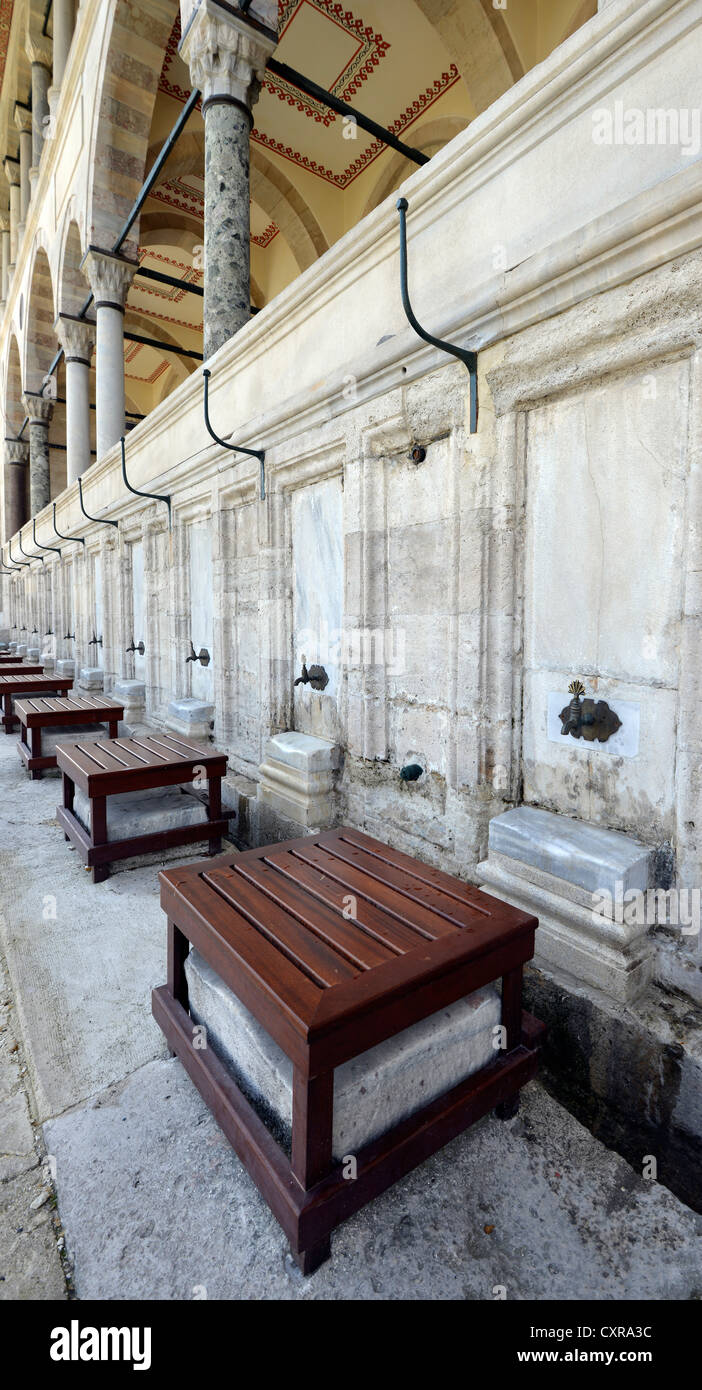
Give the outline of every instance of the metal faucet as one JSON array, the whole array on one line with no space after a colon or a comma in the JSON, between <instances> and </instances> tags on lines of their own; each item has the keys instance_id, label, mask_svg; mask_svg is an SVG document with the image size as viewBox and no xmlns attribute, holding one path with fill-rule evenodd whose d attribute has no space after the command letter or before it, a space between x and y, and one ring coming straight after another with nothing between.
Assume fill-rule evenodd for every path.
<instances>
[{"instance_id":1,"label":"metal faucet","mask_svg":"<svg viewBox=\"0 0 702 1390\"><path fill-rule=\"evenodd\" d=\"M210 655L207 649L203 647L198 654L190 638L190 654L186 659L186 664L193 662L199 661L203 667L207 667L210 662Z\"/></svg>"}]
</instances>

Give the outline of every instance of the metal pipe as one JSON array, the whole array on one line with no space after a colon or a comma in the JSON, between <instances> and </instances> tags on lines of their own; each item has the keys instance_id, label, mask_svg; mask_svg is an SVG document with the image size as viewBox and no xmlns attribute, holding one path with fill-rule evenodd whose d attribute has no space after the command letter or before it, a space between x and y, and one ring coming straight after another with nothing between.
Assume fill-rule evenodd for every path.
<instances>
[{"instance_id":1,"label":"metal pipe","mask_svg":"<svg viewBox=\"0 0 702 1390\"><path fill-rule=\"evenodd\" d=\"M176 345L173 345L132 332L124 329L124 338L159 350L202 361L204 355L194 350L181 348Z\"/></svg>"},{"instance_id":2,"label":"metal pipe","mask_svg":"<svg viewBox=\"0 0 702 1390\"><path fill-rule=\"evenodd\" d=\"M11 538L8 542L8 551L10 559L14 565L20 568L30 567L30 566L20 561L16 561L11 552Z\"/></svg>"},{"instance_id":3,"label":"metal pipe","mask_svg":"<svg viewBox=\"0 0 702 1390\"><path fill-rule=\"evenodd\" d=\"M196 105L200 95L199 89L194 87L180 115L160 151L135 201L124 225L112 249L113 254L118 253L128 234L137 218L169 155Z\"/></svg>"},{"instance_id":4,"label":"metal pipe","mask_svg":"<svg viewBox=\"0 0 702 1390\"><path fill-rule=\"evenodd\" d=\"M53 505L53 527L58 538L67 541L80 542L84 548L86 543L84 538L66 536L58 532L56 521L56 503L54 500Z\"/></svg>"},{"instance_id":5,"label":"metal pipe","mask_svg":"<svg viewBox=\"0 0 702 1390\"><path fill-rule=\"evenodd\" d=\"M206 427L212 438L223 448L258 458L260 465L260 499L265 501L265 451L248 449L242 446L234 446L228 443L217 435L212 428L209 416L209 379L212 373L206 367L203 371L204 383L204 415Z\"/></svg>"},{"instance_id":6,"label":"metal pipe","mask_svg":"<svg viewBox=\"0 0 702 1390\"><path fill-rule=\"evenodd\" d=\"M307 95L325 105L338 114L351 117L361 128L418 165L423 165L429 162L430 157L417 149L405 144L384 127L325 89L293 68L272 57L267 62L268 70L297 87Z\"/></svg>"},{"instance_id":7,"label":"metal pipe","mask_svg":"<svg viewBox=\"0 0 702 1390\"><path fill-rule=\"evenodd\" d=\"M416 333L425 341L462 361L469 373L470 383L470 432L475 433L477 429L478 399L477 390L477 352L462 348L429 334L418 322L411 305L408 287L406 214L408 207L407 198L400 198L396 204L400 219L400 273L402 302L408 321Z\"/></svg>"},{"instance_id":8,"label":"metal pipe","mask_svg":"<svg viewBox=\"0 0 702 1390\"><path fill-rule=\"evenodd\" d=\"M79 497L81 509L84 515L88 520L102 524L106 524L118 529L118 523L109 519L99 518L90 515L86 510L84 505L82 485L82 477L78 476Z\"/></svg>"},{"instance_id":9,"label":"metal pipe","mask_svg":"<svg viewBox=\"0 0 702 1390\"><path fill-rule=\"evenodd\" d=\"M126 465L125 437L121 435L121 452L122 474L125 485L130 492L137 496L151 500L158 500L162 501L167 505L169 522L169 532L171 529L172 518L171 505L171 495L152 494L138 489L132 486L127 478Z\"/></svg>"},{"instance_id":10,"label":"metal pipe","mask_svg":"<svg viewBox=\"0 0 702 1390\"><path fill-rule=\"evenodd\" d=\"M33 539L36 546L43 550L50 551L57 554L61 557L61 552L59 548L45 546L39 542L36 536L36 518L32 517Z\"/></svg>"}]
</instances>

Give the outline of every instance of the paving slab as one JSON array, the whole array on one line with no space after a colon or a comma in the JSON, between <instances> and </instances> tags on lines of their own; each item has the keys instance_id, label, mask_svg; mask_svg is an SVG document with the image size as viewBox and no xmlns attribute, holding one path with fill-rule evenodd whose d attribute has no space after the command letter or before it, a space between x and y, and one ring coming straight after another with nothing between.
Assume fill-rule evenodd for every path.
<instances>
[{"instance_id":1,"label":"paving slab","mask_svg":"<svg viewBox=\"0 0 702 1390\"><path fill-rule=\"evenodd\" d=\"M126 1081L44 1126L45 1140L56 1164L59 1207L79 1298L290 1300L494 1300L504 1288L506 1299L690 1299L702 1297L702 1220L663 1187L645 1181L618 1155L606 1149L535 1082L523 1091L522 1114L507 1123L487 1117L338 1229L332 1239L332 1258L310 1279L303 1278L289 1254L285 1237L176 1058L149 1063Z\"/></svg>"}]
</instances>

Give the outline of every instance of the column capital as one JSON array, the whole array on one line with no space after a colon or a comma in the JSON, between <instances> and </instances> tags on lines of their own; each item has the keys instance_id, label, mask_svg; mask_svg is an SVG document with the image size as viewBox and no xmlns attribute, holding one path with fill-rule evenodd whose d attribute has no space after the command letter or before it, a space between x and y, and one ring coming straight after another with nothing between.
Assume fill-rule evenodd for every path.
<instances>
[{"instance_id":1,"label":"column capital","mask_svg":"<svg viewBox=\"0 0 702 1390\"><path fill-rule=\"evenodd\" d=\"M52 67L52 45L51 40L41 34L40 30L36 30L32 27L27 30L25 45L25 51L31 64L38 63L51 73Z\"/></svg>"},{"instance_id":2,"label":"column capital","mask_svg":"<svg viewBox=\"0 0 702 1390\"><path fill-rule=\"evenodd\" d=\"M88 320L71 315L59 314L55 321L54 327L67 362L78 361L89 365L95 345L96 323L92 320Z\"/></svg>"},{"instance_id":3,"label":"column capital","mask_svg":"<svg viewBox=\"0 0 702 1390\"><path fill-rule=\"evenodd\" d=\"M88 280L95 299L96 308L105 305L124 310L127 294L137 268L137 263L94 247L90 246L86 252L80 266Z\"/></svg>"},{"instance_id":4,"label":"column capital","mask_svg":"<svg viewBox=\"0 0 702 1390\"><path fill-rule=\"evenodd\" d=\"M20 181L20 173L19 162L6 156L3 165L7 181L10 186L19 187Z\"/></svg>"},{"instance_id":5,"label":"column capital","mask_svg":"<svg viewBox=\"0 0 702 1390\"><path fill-rule=\"evenodd\" d=\"M7 462L10 464L23 465L27 465L29 461L29 443L22 440L5 440Z\"/></svg>"},{"instance_id":6,"label":"column capital","mask_svg":"<svg viewBox=\"0 0 702 1390\"><path fill-rule=\"evenodd\" d=\"M180 54L189 67L192 81L202 92L203 109L213 100L230 101L240 105L250 112L258 97L267 61L277 45L277 0L256 0L255 10L239 14L229 13L213 0L181 0L181 24L183 35L180 46Z\"/></svg>"},{"instance_id":7,"label":"column capital","mask_svg":"<svg viewBox=\"0 0 702 1390\"><path fill-rule=\"evenodd\" d=\"M31 423L40 423L48 426L52 416L54 402L51 397L35 393L25 392L22 397L22 405Z\"/></svg>"},{"instance_id":8,"label":"column capital","mask_svg":"<svg viewBox=\"0 0 702 1390\"><path fill-rule=\"evenodd\" d=\"M10 218L9 211L0 213L0 232L10 232Z\"/></svg>"},{"instance_id":9,"label":"column capital","mask_svg":"<svg viewBox=\"0 0 702 1390\"><path fill-rule=\"evenodd\" d=\"M32 113L30 108L18 102L15 102L14 109L14 122L16 127L20 132L31 134L32 128Z\"/></svg>"}]
</instances>

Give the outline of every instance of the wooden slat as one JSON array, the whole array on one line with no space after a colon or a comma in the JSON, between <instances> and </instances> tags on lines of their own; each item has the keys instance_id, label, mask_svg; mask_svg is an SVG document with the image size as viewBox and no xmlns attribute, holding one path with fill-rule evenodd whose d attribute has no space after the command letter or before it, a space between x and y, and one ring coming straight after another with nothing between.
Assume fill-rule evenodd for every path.
<instances>
[{"instance_id":1,"label":"wooden slat","mask_svg":"<svg viewBox=\"0 0 702 1390\"><path fill-rule=\"evenodd\" d=\"M430 940L453 934L459 929L456 924L437 914L428 907L362 871L360 867L348 863L332 854L330 849L313 840L308 847L302 846L294 851L296 857L320 869L343 886L346 892L362 896L406 925L421 929Z\"/></svg>"},{"instance_id":2,"label":"wooden slat","mask_svg":"<svg viewBox=\"0 0 702 1390\"><path fill-rule=\"evenodd\" d=\"M306 929L327 941L358 968L367 969L393 957L396 953L366 934L353 920L342 915L343 907L341 895L337 895L337 901L329 905L313 895L292 876L286 877L279 869L279 856L272 862L265 860L242 862L244 855L231 866L239 877L244 877L286 910L294 914Z\"/></svg>"},{"instance_id":3,"label":"wooden slat","mask_svg":"<svg viewBox=\"0 0 702 1390\"><path fill-rule=\"evenodd\" d=\"M457 897L416 875L409 875L404 867L397 867L389 861L371 853L366 849L338 837L327 848L334 857L374 878L381 886L389 885L412 901L419 901L432 911L461 927L467 927L491 915L484 908L477 912L473 904L463 902Z\"/></svg>"},{"instance_id":4,"label":"wooden slat","mask_svg":"<svg viewBox=\"0 0 702 1390\"><path fill-rule=\"evenodd\" d=\"M430 939L425 932L400 922L361 896L354 895L356 899L355 920L364 930L395 954L401 954L415 949ZM300 860L285 845L275 851L274 863L279 872L289 876L321 901L336 908L346 895L343 888L322 871ZM246 856L240 856L236 867L242 868L241 861Z\"/></svg>"},{"instance_id":5,"label":"wooden slat","mask_svg":"<svg viewBox=\"0 0 702 1390\"><path fill-rule=\"evenodd\" d=\"M177 920L179 926L198 948L201 941L206 957L225 982L237 977L238 971L243 970L249 982L265 995L272 1010L283 1007L305 1030L314 1016L324 990L269 941L194 871L181 870L159 875L162 885L162 905L168 916ZM253 1001L238 986L236 991L248 1007ZM272 1026L268 1030L276 1037L276 1029Z\"/></svg>"},{"instance_id":6,"label":"wooden slat","mask_svg":"<svg viewBox=\"0 0 702 1390\"><path fill-rule=\"evenodd\" d=\"M202 881L216 890L225 901L246 916L248 921L291 960L295 966L302 970L320 985L326 988L354 978L358 973L358 968L313 933L307 930L293 917L231 868L222 868L202 872Z\"/></svg>"},{"instance_id":7,"label":"wooden slat","mask_svg":"<svg viewBox=\"0 0 702 1390\"><path fill-rule=\"evenodd\" d=\"M340 841L365 849L369 853L392 865L399 867L412 878L417 878L438 888L472 907L478 912L488 916L492 915L494 909L485 901L485 894L479 889L435 867L380 842L355 828L343 827L339 834ZM320 837L320 842L324 843L324 833Z\"/></svg>"}]
</instances>

